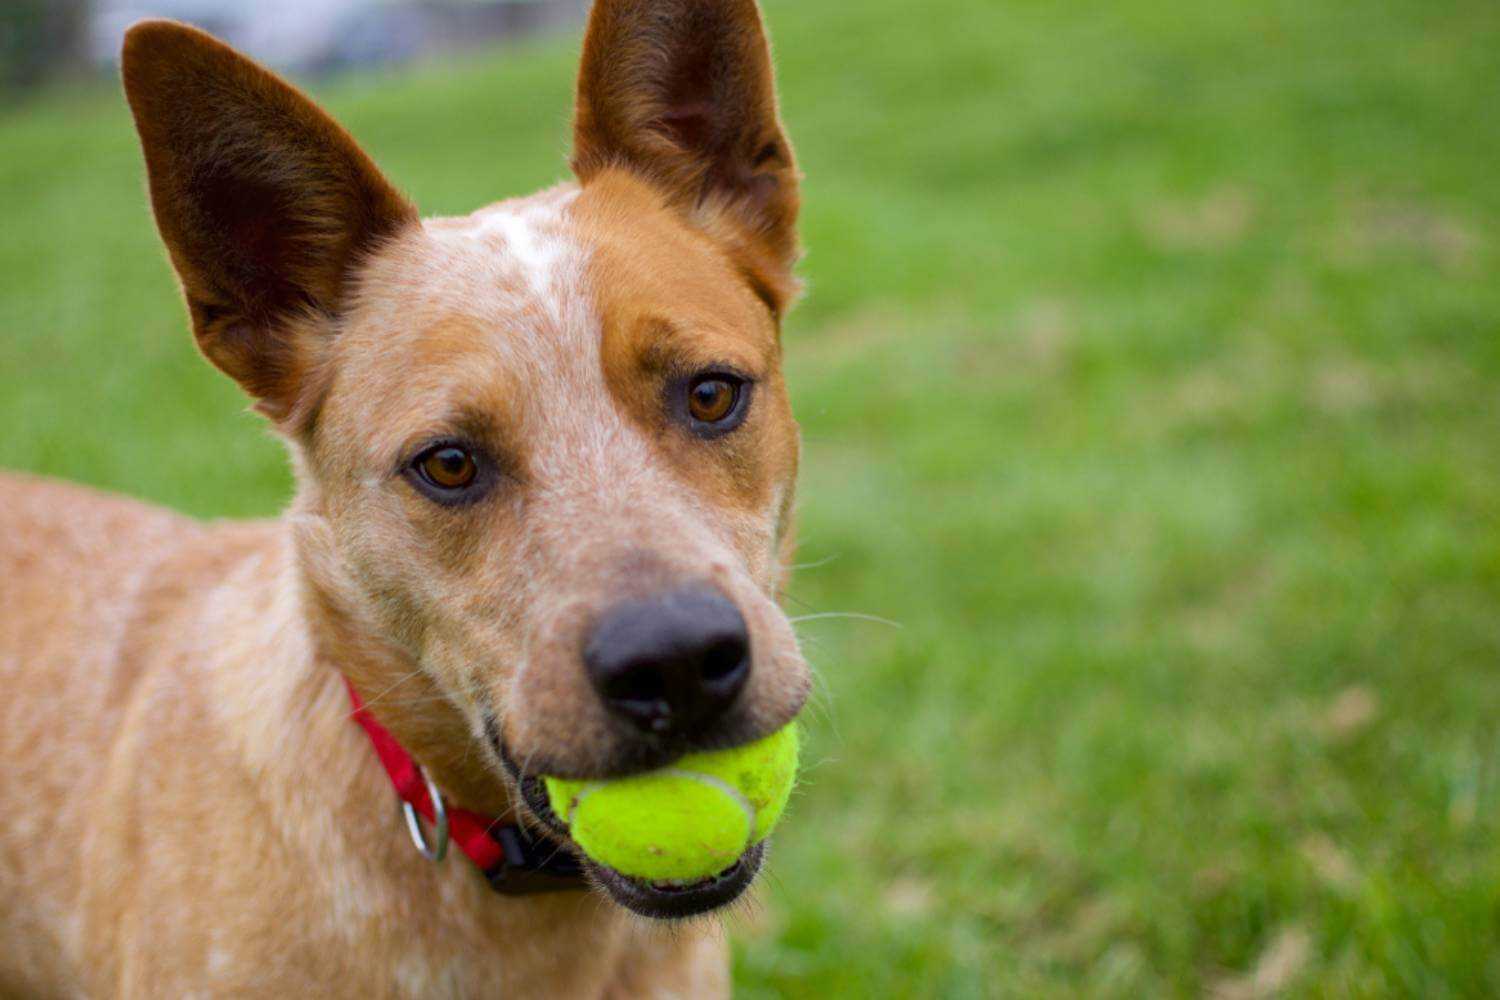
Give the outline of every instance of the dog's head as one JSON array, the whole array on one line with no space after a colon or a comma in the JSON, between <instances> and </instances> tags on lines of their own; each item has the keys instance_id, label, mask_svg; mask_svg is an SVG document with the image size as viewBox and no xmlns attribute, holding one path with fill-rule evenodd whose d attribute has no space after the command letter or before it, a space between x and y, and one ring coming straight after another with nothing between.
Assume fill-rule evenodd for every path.
<instances>
[{"instance_id":1,"label":"dog's head","mask_svg":"<svg viewBox=\"0 0 1500 1000\"><path fill-rule=\"evenodd\" d=\"M145 151L153 206L204 355L239 382L291 443L298 469L297 542L322 647L452 796L475 808L500 808L523 775L606 777L661 766L690 750L741 745L786 725L808 692L807 669L775 597L787 557L798 441L780 369L779 322L795 291L797 172L777 115L768 48L754 0L598 0L588 28L578 85L572 183L455 218L422 220L340 127L293 88L199 31L167 22L146 22L129 32L122 61L126 89ZM623 889L616 897L642 912L683 911L683 903Z\"/></svg>"}]
</instances>

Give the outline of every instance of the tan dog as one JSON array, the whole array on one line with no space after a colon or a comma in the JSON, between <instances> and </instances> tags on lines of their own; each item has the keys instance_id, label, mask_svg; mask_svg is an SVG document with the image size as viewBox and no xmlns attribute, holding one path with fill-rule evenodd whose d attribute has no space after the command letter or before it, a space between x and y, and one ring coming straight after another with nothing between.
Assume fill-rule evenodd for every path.
<instances>
[{"instance_id":1,"label":"tan dog","mask_svg":"<svg viewBox=\"0 0 1500 1000\"><path fill-rule=\"evenodd\" d=\"M392 787L351 712L345 678L438 786L448 806L548 827L520 775L610 776L662 765L691 749L737 745L778 729L800 711L808 672L775 597L787 560L798 441L780 371L779 323L795 292L797 173L776 109L767 45L754 0L599 0L590 20L579 78L572 183L458 218L422 220L337 125L297 91L201 32L169 22L140 23L126 37L122 72L147 162L152 202L204 355L244 387L288 441L300 484L289 514L274 522L206 525L123 499L26 477L0 477L0 811L0 994L32 996L535 996L721 992L727 988L727 948L717 922L643 920L710 910L737 896L755 876L759 851L703 885L647 885L592 866L589 885L541 895L497 894L461 853L433 865L416 853L396 812Z\"/></svg>"}]
</instances>

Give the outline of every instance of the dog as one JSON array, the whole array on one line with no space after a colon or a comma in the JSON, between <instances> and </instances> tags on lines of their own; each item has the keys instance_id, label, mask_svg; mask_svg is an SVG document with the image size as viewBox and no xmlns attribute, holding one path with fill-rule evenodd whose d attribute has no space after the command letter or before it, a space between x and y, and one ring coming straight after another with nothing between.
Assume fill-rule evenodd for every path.
<instances>
[{"instance_id":1,"label":"dog","mask_svg":"<svg viewBox=\"0 0 1500 1000\"><path fill-rule=\"evenodd\" d=\"M201 31L170 21L139 22L125 36L121 74L144 154L150 199L201 353L238 383L287 444L298 485L286 515L266 522L203 523L131 500L19 474L0 477L0 810L0 994L28 996L704 996L728 992L726 935L716 914L754 881L760 847L717 877L686 885L632 880L576 855L538 790L537 775L612 778L666 765L690 751L740 746L786 726L805 704L810 674L777 596L790 566L799 439L781 369L780 323L797 295L799 173L779 116L767 39L755 0L596 0L584 35L568 183L458 217L423 219L341 128L299 91Z\"/></svg>"}]
</instances>

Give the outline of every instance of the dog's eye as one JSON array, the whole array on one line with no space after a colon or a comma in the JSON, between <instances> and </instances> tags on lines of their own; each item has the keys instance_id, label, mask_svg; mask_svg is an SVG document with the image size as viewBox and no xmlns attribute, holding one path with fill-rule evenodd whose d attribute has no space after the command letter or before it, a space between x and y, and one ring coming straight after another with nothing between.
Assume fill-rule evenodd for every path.
<instances>
[{"instance_id":1,"label":"dog's eye","mask_svg":"<svg viewBox=\"0 0 1500 1000\"><path fill-rule=\"evenodd\" d=\"M473 455L463 448L455 445L444 445L431 449L419 456L414 466L419 475L430 485L444 491L456 491L465 489L472 485L477 477L478 467Z\"/></svg>"},{"instance_id":2,"label":"dog's eye","mask_svg":"<svg viewBox=\"0 0 1500 1000\"><path fill-rule=\"evenodd\" d=\"M431 443L407 461L400 471L401 476L422 495L433 502L450 507L464 506L485 498L502 476L502 470L482 448L468 445L461 441L448 440Z\"/></svg>"},{"instance_id":3,"label":"dog's eye","mask_svg":"<svg viewBox=\"0 0 1500 1000\"><path fill-rule=\"evenodd\" d=\"M721 375L711 375L698 378L689 386L688 409L694 420L707 424L717 424L729 417L736 409L741 383L737 380Z\"/></svg>"},{"instance_id":4,"label":"dog's eye","mask_svg":"<svg viewBox=\"0 0 1500 1000\"><path fill-rule=\"evenodd\" d=\"M750 408L754 380L724 369L716 369L674 379L665 386L665 404L670 416L697 437L709 440L731 433L743 423Z\"/></svg>"}]
</instances>

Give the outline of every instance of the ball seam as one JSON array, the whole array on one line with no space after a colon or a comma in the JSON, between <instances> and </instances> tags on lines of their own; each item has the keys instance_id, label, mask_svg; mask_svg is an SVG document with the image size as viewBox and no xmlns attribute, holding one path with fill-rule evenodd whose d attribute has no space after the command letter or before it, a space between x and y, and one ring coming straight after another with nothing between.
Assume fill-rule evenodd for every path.
<instances>
[{"instance_id":1,"label":"ball seam","mask_svg":"<svg viewBox=\"0 0 1500 1000\"><path fill-rule=\"evenodd\" d=\"M583 784L574 795L570 796L568 815L563 820L565 826L571 828L574 824L579 809L586 798L605 786L605 782L591 781Z\"/></svg>"},{"instance_id":2,"label":"ball seam","mask_svg":"<svg viewBox=\"0 0 1500 1000\"><path fill-rule=\"evenodd\" d=\"M747 844L751 843L755 835L756 811L753 805L739 789L723 779L708 773L675 767L664 768L663 773L703 782L718 789L738 805L745 814L747 826Z\"/></svg>"}]
</instances>

